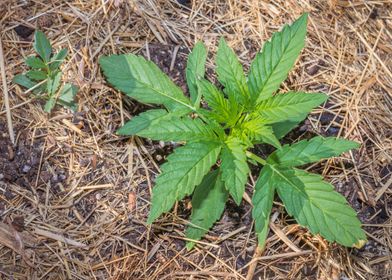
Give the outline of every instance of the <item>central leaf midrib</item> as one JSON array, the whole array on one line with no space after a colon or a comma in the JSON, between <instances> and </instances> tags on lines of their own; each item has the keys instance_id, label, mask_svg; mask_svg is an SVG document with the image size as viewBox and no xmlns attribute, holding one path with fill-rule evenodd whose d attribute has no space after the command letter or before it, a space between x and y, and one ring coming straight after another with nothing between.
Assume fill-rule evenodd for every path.
<instances>
[{"instance_id":1,"label":"central leaf midrib","mask_svg":"<svg viewBox=\"0 0 392 280\"><path fill-rule=\"evenodd\" d=\"M289 45L290 45L294 37L297 33L299 29L299 27L291 37L290 40L286 46L283 50L282 55L278 60L278 61L270 73L271 74L267 76L267 78L263 84L263 85L258 94L258 98L256 100L256 104L260 102L262 100L259 100L261 95L261 94L268 83L279 64L282 62L283 58L284 57ZM291 31L290 29L290 33L291 35ZM271 39L271 43L272 45L272 41ZM272 51L272 46L271 49ZM287 28L289 28L288 26Z\"/></svg>"},{"instance_id":2,"label":"central leaf midrib","mask_svg":"<svg viewBox=\"0 0 392 280\"><path fill-rule=\"evenodd\" d=\"M193 111L197 110L196 109L196 108L190 105L183 102L184 101L179 100L172 96L168 95L161 91L149 84L141 80L140 78L138 79L133 75L132 74L132 70L128 60L127 61L128 68L131 74L131 77L134 77L136 81L148 88L149 88L161 95L166 97L182 105L187 107Z\"/></svg>"}]
</instances>

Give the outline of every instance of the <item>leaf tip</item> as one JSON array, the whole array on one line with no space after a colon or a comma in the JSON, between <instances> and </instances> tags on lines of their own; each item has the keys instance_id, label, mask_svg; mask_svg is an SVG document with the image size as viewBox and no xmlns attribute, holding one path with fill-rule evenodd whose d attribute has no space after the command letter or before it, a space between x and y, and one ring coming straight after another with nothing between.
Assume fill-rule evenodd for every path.
<instances>
[{"instance_id":1,"label":"leaf tip","mask_svg":"<svg viewBox=\"0 0 392 280\"><path fill-rule=\"evenodd\" d=\"M186 243L186 247L187 251L190 251L194 248L195 244L195 243L191 241L187 241Z\"/></svg>"},{"instance_id":2,"label":"leaf tip","mask_svg":"<svg viewBox=\"0 0 392 280\"><path fill-rule=\"evenodd\" d=\"M148 226L149 225L152 225L153 221L154 223L155 218L156 217L152 216L151 212L146 222Z\"/></svg>"},{"instance_id":3,"label":"leaf tip","mask_svg":"<svg viewBox=\"0 0 392 280\"><path fill-rule=\"evenodd\" d=\"M351 246L358 249L359 249L363 247L367 242L367 239L361 239L359 240L355 243Z\"/></svg>"}]
</instances>

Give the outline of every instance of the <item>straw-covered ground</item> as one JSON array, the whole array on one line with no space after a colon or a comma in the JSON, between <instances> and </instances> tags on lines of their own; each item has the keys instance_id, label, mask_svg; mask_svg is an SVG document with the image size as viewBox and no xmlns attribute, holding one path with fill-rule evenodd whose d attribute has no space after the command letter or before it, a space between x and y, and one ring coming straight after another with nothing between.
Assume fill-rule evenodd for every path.
<instances>
[{"instance_id":1,"label":"straw-covered ground","mask_svg":"<svg viewBox=\"0 0 392 280\"><path fill-rule=\"evenodd\" d=\"M36 0L14 1L0 0L0 28L6 79L16 144L11 144L7 126L2 84L0 118L0 279L392 279L392 159L392 5L390 0L281 0L273 1L251 0L92 0ZM148 108L125 97L107 85L97 62L101 55L115 53L137 53L152 59L185 90L184 73L187 54L197 40L203 40L210 52L208 77L213 79L213 58L219 38L223 36L235 50L246 68L263 43L284 24L292 22L305 11L310 12L306 46L282 90L322 91L330 96L329 101L313 112L303 124L285 139L294 141L314 135L337 136L361 142L360 148L345 155L308 167L334 184L356 210L368 235L368 243L361 249L347 249L311 235L286 214L280 201L275 201L272 213L273 221L264 253L256 252L256 239L252 230L251 207L245 199L239 207L230 201L222 218L196 248L188 253L184 246L184 229L190 209L189 199L178 203L172 212L162 217L151 227L146 226L151 191L161 163L173 148L169 143L159 143L137 138L121 138L114 133L124 122ZM51 115L44 113L40 102L11 81L13 76L26 70L23 59L32 54L32 35L35 28L47 33L56 50L68 47L69 55L63 69L66 79L79 86L77 114L57 106ZM256 173L246 190L250 194Z\"/></svg>"}]
</instances>

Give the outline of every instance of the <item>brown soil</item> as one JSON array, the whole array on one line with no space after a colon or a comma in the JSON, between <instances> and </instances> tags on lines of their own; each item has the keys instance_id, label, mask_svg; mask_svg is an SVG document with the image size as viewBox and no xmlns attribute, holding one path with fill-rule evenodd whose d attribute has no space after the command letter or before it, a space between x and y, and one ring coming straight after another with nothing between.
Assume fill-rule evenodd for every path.
<instances>
[{"instance_id":1,"label":"brown soil","mask_svg":"<svg viewBox=\"0 0 392 280\"><path fill-rule=\"evenodd\" d=\"M41 1L8 1L0 7L0 33L6 60L6 71L17 143L14 147L9 141L3 105L0 113L0 225L9 224L16 245L12 248L2 245L0 235L0 279L245 279L252 261L257 263L253 279L392 279L391 198L390 186L392 176L391 107L392 78L390 71L392 8L384 1L348 4L343 1L314 1L301 3L294 1L139 1L130 4L126 1L68 1L56 0L48 3ZM277 197L273 208L274 229L270 231L265 250L259 259L254 258L257 241L252 228L251 205L244 200L238 207L230 199L222 218L195 249L188 253L184 247L184 231L191 208L188 197L150 227L145 224L149 209L150 193L161 164L176 145L135 138L118 137L114 132L128 119L150 108L125 97L108 86L101 75L97 60L102 54L135 52L151 59L186 92L184 71L189 50L197 40L202 39L209 48L208 77L214 81L213 57L219 37L224 36L248 69L250 61L265 40L283 24L291 21L304 11L311 11L307 44L295 68L283 86L282 90L322 91L332 96L326 104L317 109L296 129L282 141L288 143L318 135L343 137L361 142L361 149L308 167L312 172L323 174L351 204L364 224L370 241L361 249L348 249L326 241L297 226ZM23 58L32 54L31 38L35 27L46 32L57 50L64 47L69 48L68 64L64 67L65 78L80 85L78 114L58 107L50 116L42 111L41 104L12 84L11 80L14 75L24 71ZM250 196L258 170L254 168L246 193ZM273 149L261 145L256 152L266 157Z\"/></svg>"}]
</instances>

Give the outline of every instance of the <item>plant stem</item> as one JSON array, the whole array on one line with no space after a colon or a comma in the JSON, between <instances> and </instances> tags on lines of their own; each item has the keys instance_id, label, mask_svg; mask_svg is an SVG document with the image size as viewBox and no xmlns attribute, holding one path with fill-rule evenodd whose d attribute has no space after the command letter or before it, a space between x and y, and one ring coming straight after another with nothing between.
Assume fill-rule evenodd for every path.
<instances>
[{"instance_id":1,"label":"plant stem","mask_svg":"<svg viewBox=\"0 0 392 280\"><path fill-rule=\"evenodd\" d=\"M268 163L265 160L258 156L252 153L253 152L246 151L246 156L249 158L254 160L262 165L266 165Z\"/></svg>"}]
</instances>

